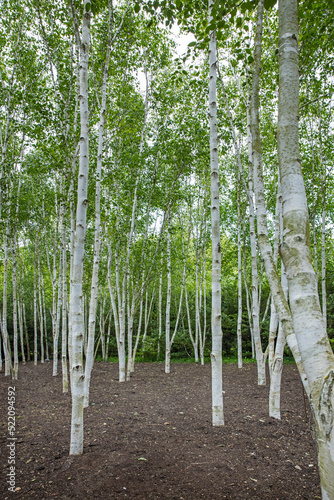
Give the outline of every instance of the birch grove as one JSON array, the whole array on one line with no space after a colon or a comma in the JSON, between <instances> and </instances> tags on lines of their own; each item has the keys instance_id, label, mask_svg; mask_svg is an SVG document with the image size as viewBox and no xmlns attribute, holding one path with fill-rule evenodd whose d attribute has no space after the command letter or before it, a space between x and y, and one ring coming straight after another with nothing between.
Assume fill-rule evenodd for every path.
<instances>
[{"instance_id":1,"label":"birch grove","mask_svg":"<svg viewBox=\"0 0 334 500\"><path fill-rule=\"evenodd\" d=\"M84 453L84 409L93 400L89 393L95 361L117 362L120 383L131 383L137 362L163 361L165 374L173 372L173 361L188 360L201 365L211 362L212 425L223 426L223 360L232 359L241 369L249 359L256 358L258 385L266 385L266 364L270 375L269 415L281 420L281 379L286 357L297 366L315 421L323 499L334 498L333 429L334 340L333 147L333 82L331 38L307 37L326 15L331 22L330 12L304 1L298 21L297 0L263 0L236 5L229 0L223 4L209 0L208 7L186 2L84 2L6 4L0 24L0 133L1 145L0 182L0 324L1 334L0 367L6 377L20 378L20 363L47 370L50 357L54 382L72 397L71 456ZM193 39L185 49L178 46L170 27L177 22Z\"/></svg>"}]
</instances>

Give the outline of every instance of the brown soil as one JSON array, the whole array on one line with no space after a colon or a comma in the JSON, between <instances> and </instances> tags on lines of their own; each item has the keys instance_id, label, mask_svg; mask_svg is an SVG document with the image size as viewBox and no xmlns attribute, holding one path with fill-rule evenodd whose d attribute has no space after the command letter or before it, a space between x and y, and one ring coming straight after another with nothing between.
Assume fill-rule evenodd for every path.
<instances>
[{"instance_id":1,"label":"brown soil","mask_svg":"<svg viewBox=\"0 0 334 500\"><path fill-rule=\"evenodd\" d=\"M207 499L320 499L319 477L317 469L316 448L310 428L310 413L295 366L284 365L282 396L282 421L268 418L268 387L258 387L256 383L256 365L247 363L241 371L234 365L224 365L224 399L225 427L215 428L211 426L210 365L204 367L188 364L172 364L170 375L165 375L163 365L147 363L138 365L130 383L117 383L118 365L106 363L96 363L93 372L90 405L85 412L85 434L84 455L77 457L69 456L70 422L71 403L69 394L62 395L61 376L53 377L51 362L35 367L31 364L20 366L19 380L14 383L1 372L0 404L1 426L1 463L0 498L46 499L51 497L62 499L182 499L186 500ZM16 392L15 408L16 414L15 480L16 494L8 490L7 478L10 435L7 428L7 409L8 387L15 385Z\"/></svg>"}]
</instances>

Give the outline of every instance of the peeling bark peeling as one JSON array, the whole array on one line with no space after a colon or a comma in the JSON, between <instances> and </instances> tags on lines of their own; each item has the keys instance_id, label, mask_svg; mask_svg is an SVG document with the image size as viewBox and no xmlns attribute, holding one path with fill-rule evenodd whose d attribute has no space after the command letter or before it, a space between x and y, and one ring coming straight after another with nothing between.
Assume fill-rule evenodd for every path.
<instances>
[{"instance_id":1,"label":"peeling bark peeling","mask_svg":"<svg viewBox=\"0 0 334 500\"><path fill-rule=\"evenodd\" d=\"M298 9L297 0L280 0L279 5L279 101L277 139L283 203L283 244L281 250L282 259L286 269L288 280L290 304L294 328L303 366L308 382L310 398L312 402L317 431L318 460L323 499L334 499L334 450L333 417L334 397L333 388L334 356L327 335L318 295L317 276L312 267L309 243L309 223L307 202L300 161L298 120L299 92L298 29Z\"/></svg>"}]
</instances>

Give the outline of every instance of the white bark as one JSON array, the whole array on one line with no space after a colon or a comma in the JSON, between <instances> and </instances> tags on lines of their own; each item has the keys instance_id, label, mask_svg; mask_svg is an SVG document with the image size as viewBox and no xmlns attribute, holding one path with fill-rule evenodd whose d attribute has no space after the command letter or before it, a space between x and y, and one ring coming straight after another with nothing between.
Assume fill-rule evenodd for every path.
<instances>
[{"instance_id":1,"label":"white bark","mask_svg":"<svg viewBox=\"0 0 334 500\"><path fill-rule=\"evenodd\" d=\"M161 344L162 330L162 263L161 265L161 270L159 280L159 288L158 309L158 339L157 358L159 361L160 357Z\"/></svg>"},{"instance_id":2,"label":"white bark","mask_svg":"<svg viewBox=\"0 0 334 500\"><path fill-rule=\"evenodd\" d=\"M109 349L109 345L111 330L111 314L110 312L108 324L107 335L106 342L105 359L103 360L107 361L108 359L109 354L108 349Z\"/></svg>"},{"instance_id":3,"label":"white bark","mask_svg":"<svg viewBox=\"0 0 334 500\"><path fill-rule=\"evenodd\" d=\"M139 314L138 327L137 331L136 340L132 355L131 371L133 374L134 370L135 359L139 343L140 338L142 321L143 311L143 295L140 300L140 304L139 308L140 308ZM153 296L152 299L153 301Z\"/></svg>"},{"instance_id":4,"label":"white bark","mask_svg":"<svg viewBox=\"0 0 334 500\"><path fill-rule=\"evenodd\" d=\"M250 330L251 341L252 355L253 360L255 356L254 341L253 335L252 320L251 315L250 296L246 273L246 261L245 240L245 228L244 226L243 235L244 233L243 250L243 276L245 289L246 297L246 304L248 316L248 322Z\"/></svg>"},{"instance_id":5,"label":"white bark","mask_svg":"<svg viewBox=\"0 0 334 500\"><path fill-rule=\"evenodd\" d=\"M310 397L315 418L317 432L318 460L323 499L334 499L334 494L334 361L334 356L327 335L317 291L317 276L312 267L309 243L309 224L307 203L300 162L298 122L299 88L298 39L298 11L297 0L279 0L279 102L277 139L283 201L284 238L281 253L288 279L290 304L294 327L303 365L308 381Z\"/></svg>"},{"instance_id":6,"label":"white bark","mask_svg":"<svg viewBox=\"0 0 334 500\"><path fill-rule=\"evenodd\" d=\"M240 198L240 172L238 172L237 199L238 221L238 238L237 242L238 248L238 308L237 331L237 346L238 364L238 368L242 368L242 333L241 329L242 325L242 263L241 254L242 250L241 235L241 221Z\"/></svg>"},{"instance_id":7,"label":"white bark","mask_svg":"<svg viewBox=\"0 0 334 500\"><path fill-rule=\"evenodd\" d=\"M135 303L135 299L136 298L132 297L131 306L130 305L130 294L129 285L128 287L128 297L127 301L128 305L128 348L127 371L127 379L129 382L131 375L131 371L133 359L133 330L134 318L136 310Z\"/></svg>"},{"instance_id":8,"label":"white bark","mask_svg":"<svg viewBox=\"0 0 334 500\"><path fill-rule=\"evenodd\" d=\"M258 385L265 385L266 381L265 362L265 357L262 348L260 329L260 300L258 271L257 252L257 243L255 225L253 178L252 134L251 127L251 103L249 98L247 104L247 128L248 150L249 173L248 174L248 189L244 177L241 159L241 152L239 147L227 96L225 89L223 80L219 71L219 76L225 101L226 109L229 117L230 127L233 137L234 147L238 170L246 192L249 205L249 221L250 231L251 253L252 298L251 303L250 327L252 339L252 347L255 351L258 375ZM242 339L238 335L238 350ZM240 366L240 360L238 362Z\"/></svg>"},{"instance_id":9,"label":"white bark","mask_svg":"<svg viewBox=\"0 0 334 500\"><path fill-rule=\"evenodd\" d=\"M255 188L257 215L258 240L267 276L275 306L280 321L283 326L287 342L294 356L306 393L309 394L309 386L307 377L301 359L294 330L291 314L277 271L268 234L266 208L264 193L262 165L262 152L261 139L259 129L259 114L254 112L253 117L254 130L253 145L254 150L256 150L254 166ZM259 100L259 71L256 71L257 79L253 81L253 85L254 99ZM260 0L260 9L263 10L263 0ZM254 54L259 59L259 52ZM254 108L259 109L258 102ZM260 65L260 60L257 60L257 65Z\"/></svg>"},{"instance_id":10,"label":"white bark","mask_svg":"<svg viewBox=\"0 0 334 500\"><path fill-rule=\"evenodd\" d=\"M89 160L89 119L88 96L88 65L89 57L91 4L89 0L85 0L84 5L81 42L80 47L80 118L81 122L80 143L80 152L77 199L76 225L73 254L73 267L72 280L70 288L70 332L72 348L71 359L72 412L71 423L71 432L70 455L80 455L83 451L83 419L84 385L83 357L84 323L82 301L83 268L84 258L84 245L86 230Z\"/></svg>"},{"instance_id":11,"label":"white bark","mask_svg":"<svg viewBox=\"0 0 334 500\"><path fill-rule=\"evenodd\" d=\"M17 313L17 270L16 247L16 230L14 235L12 247L12 254L13 258L12 263L12 282L13 292L12 290L13 296L13 350L14 357L13 376L14 381L18 378L18 365L19 367L18 358L18 336Z\"/></svg>"},{"instance_id":12,"label":"white bark","mask_svg":"<svg viewBox=\"0 0 334 500\"><path fill-rule=\"evenodd\" d=\"M171 240L170 231L171 217L170 212L168 217L167 238L167 253L166 251L167 259L167 298L166 303L165 336L165 374L170 373L170 355L171 351L170 332L170 318L171 296Z\"/></svg>"},{"instance_id":13,"label":"white bark","mask_svg":"<svg viewBox=\"0 0 334 500\"><path fill-rule=\"evenodd\" d=\"M278 316L276 312L274 301L271 298L271 311L269 335L269 353L268 360L270 375L269 408L269 416L279 419L281 418L280 407L280 399L281 377L283 366L283 360L285 341L285 336L282 324L278 322ZM277 197L276 209L275 226L274 262L277 264L278 254L278 249L280 241L280 235L282 235L283 224L282 213L282 199L279 185ZM281 282L285 297L287 297L287 289L286 274L284 270L284 266L282 263L281 272Z\"/></svg>"},{"instance_id":14,"label":"white bark","mask_svg":"<svg viewBox=\"0 0 334 500\"><path fill-rule=\"evenodd\" d=\"M254 66L252 80L252 91L247 106L247 120L248 126L247 130L249 149L249 197L249 218L250 228L251 250L252 274L252 314L253 334L258 373L258 385L266 385L265 356L262 347L260 329L260 307L258 282L257 248L253 194L253 186L254 172L256 171L258 162L259 161L257 147L255 146L257 139L257 128L256 118L259 112L258 94L257 89L259 84L261 65L260 67L262 36L263 8L263 1L261 0L258 5L256 34L254 45Z\"/></svg>"},{"instance_id":15,"label":"white bark","mask_svg":"<svg viewBox=\"0 0 334 500\"><path fill-rule=\"evenodd\" d=\"M41 358L41 362L43 365L44 361L44 326L43 317L42 296L42 284L41 271L40 260L38 256L38 302L39 312L40 336Z\"/></svg>"},{"instance_id":16,"label":"white bark","mask_svg":"<svg viewBox=\"0 0 334 500\"><path fill-rule=\"evenodd\" d=\"M206 289L206 257L205 259L206 253L206 247L204 247L203 252L203 291L204 309L203 313L204 319L203 330L202 345L202 349L200 354L201 358L201 365L204 365L204 352L206 340L207 315L207 311L206 296L207 298ZM205 235L206 233L206 218L205 220Z\"/></svg>"},{"instance_id":17,"label":"white bark","mask_svg":"<svg viewBox=\"0 0 334 500\"><path fill-rule=\"evenodd\" d=\"M145 343L147 335L148 330L149 320L151 313L154 298L155 294L155 290L153 287L151 298L148 306L148 292L146 292L145 304L144 319L144 329L142 341L142 348L144 351L145 347ZM140 303L142 307L143 300L143 297L142 297ZM134 351L133 358L133 363L135 358L135 353ZM162 280L162 275L160 275L160 279ZM140 329L138 326L138 331L140 331ZM160 316L161 314L161 309L160 311ZM161 296L161 300L162 302L162 298ZM141 319L140 317L140 321L141 323ZM161 320L161 315L160 318Z\"/></svg>"},{"instance_id":18,"label":"white bark","mask_svg":"<svg viewBox=\"0 0 334 500\"><path fill-rule=\"evenodd\" d=\"M20 340L21 349L22 363L26 365L26 360L24 344L24 336L23 317L23 308L21 302L20 296L18 296L18 320L19 324Z\"/></svg>"},{"instance_id":19,"label":"white bark","mask_svg":"<svg viewBox=\"0 0 334 500\"><path fill-rule=\"evenodd\" d=\"M9 230L9 219L8 217L6 228L6 233L4 237L4 254L3 267L4 265L3 274L3 296L2 319L2 334L3 346L5 362L5 376L9 376L11 372L12 368L11 353L9 340L7 326L7 303L8 271L8 252Z\"/></svg>"},{"instance_id":20,"label":"white bark","mask_svg":"<svg viewBox=\"0 0 334 500\"><path fill-rule=\"evenodd\" d=\"M86 357L85 374L85 398L84 405L86 408L89 404L89 390L94 357L94 349L97 305L98 297L98 277L100 260L101 218L101 181L104 135L104 130L107 102L107 81L109 69L111 46L111 33L113 16L111 0L109 0L108 37L106 56L103 74L103 78L101 92L101 102L99 124L99 132L97 158L96 173L95 198L95 223L94 246L94 253L89 310L88 335L88 341Z\"/></svg>"},{"instance_id":21,"label":"white bark","mask_svg":"<svg viewBox=\"0 0 334 500\"><path fill-rule=\"evenodd\" d=\"M62 337L61 348L62 370L62 387L63 393L68 393L68 376L67 353L67 318L68 314L67 287L67 270L66 247L66 226L65 221L63 218L62 237L61 249L62 255L62 297ZM63 205L63 210L65 209Z\"/></svg>"},{"instance_id":22,"label":"white bark","mask_svg":"<svg viewBox=\"0 0 334 500\"><path fill-rule=\"evenodd\" d=\"M322 312L326 330L327 330L327 301L326 278L326 167L323 163L322 152L321 153L321 162L323 170L322 177L322 222L321 245L321 266L322 272L321 271L322 294Z\"/></svg>"},{"instance_id":23,"label":"white bark","mask_svg":"<svg viewBox=\"0 0 334 500\"><path fill-rule=\"evenodd\" d=\"M214 426L219 426L224 425L223 404L222 373L222 342L221 319L221 254L220 231L219 178L217 124L217 110L216 106L217 100L216 83L217 79L216 68L216 42L215 31L210 32L209 51L209 112L210 134L210 153L211 175L211 191L212 261L212 347L211 358L212 380L212 421ZM209 0L209 23L211 19L211 11L214 0Z\"/></svg>"},{"instance_id":24,"label":"white bark","mask_svg":"<svg viewBox=\"0 0 334 500\"><path fill-rule=\"evenodd\" d=\"M35 249L35 256L34 277L34 288L33 297L34 319L34 365L37 365L38 353L38 337L37 316L37 286L36 269L37 265L36 260L36 247Z\"/></svg>"},{"instance_id":25,"label":"white bark","mask_svg":"<svg viewBox=\"0 0 334 500\"><path fill-rule=\"evenodd\" d=\"M23 319L25 335L25 338L27 350L27 361L29 361L31 360L30 351L30 346L28 332L26 320L26 316L25 305L23 302L22 306L23 310Z\"/></svg>"}]
</instances>

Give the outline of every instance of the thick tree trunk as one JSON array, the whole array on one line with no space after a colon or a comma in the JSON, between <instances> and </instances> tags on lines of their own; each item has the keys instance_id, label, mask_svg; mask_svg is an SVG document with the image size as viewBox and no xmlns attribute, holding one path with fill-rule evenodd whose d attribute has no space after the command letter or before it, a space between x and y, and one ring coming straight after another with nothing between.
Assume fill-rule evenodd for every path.
<instances>
[{"instance_id":1,"label":"thick tree trunk","mask_svg":"<svg viewBox=\"0 0 334 500\"><path fill-rule=\"evenodd\" d=\"M215 31L210 32L209 51L209 112L210 134L210 153L211 175L211 205L212 273L212 347L211 358L212 380L212 421L214 426L219 426L224 425L223 404L222 371L222 341L221 318L221 253L220 230L219 178L218 151L217 122L217 100L216 83L217 79L216 64L216 42ZM211 11L214 0L209 0L209 22L211 19Z\"/></svg>"},{"instance_id":2,"label":"thick tree trunk","mask_svg":"<svg viewBox=\"0 0 334 500\"><path fill-rule=\"evenodd\" d=\"M323 499L334 499L334 493L334 356L327 335L317 291L317 277L312 266L309 242L309 227L308 210L300 159L298 122L299 90L298 35L298 9L297 0L279 0L279 102L277 139L283 201L284 240L281 249L281 255L287 272L290 304L294 327L302 362L308 381L310 395L316 423L318 450L318 459Z\"/></svg>"},{"instance_id":3,"label":"thick tree trunk","mask_svg":"<svg viewBox=\"0 0 334 500\"><path fill-rule=\"evenodd\" d=\"M88 188L89 156L89 119L88 96L88 65L89 57L91 4L89 0L85 0L84 5L82 32L80 47L80 116L81 122L80 145L80 154L77 199L76 225L73 254L73 269L70 293L70 332L72 349L71 358L72 415L71 422L71 432L70 455L80 455L83 451L83 414L84 392L83 347L84 336L83 299L82 293L83 283L84 241L85 243Z\"/></svg>"}]
</instances>

